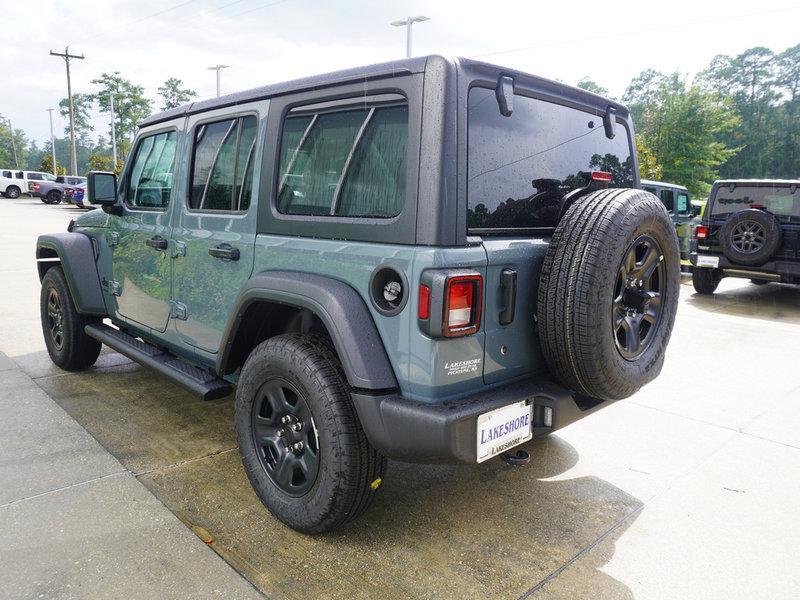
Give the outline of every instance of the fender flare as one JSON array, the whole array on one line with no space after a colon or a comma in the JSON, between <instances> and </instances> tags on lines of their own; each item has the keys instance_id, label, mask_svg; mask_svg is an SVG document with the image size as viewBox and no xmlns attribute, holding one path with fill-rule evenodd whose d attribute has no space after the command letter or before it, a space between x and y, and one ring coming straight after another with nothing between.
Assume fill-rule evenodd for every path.
<instances>
[{"instance_id":1,"label":"fender flare","mask_svg":"<svg viewBox=\"0 0 800 600\"><path fill-rule=\"evenodd\" d=\"M321 320L330 334L350 385L355 388L370 390L388 390L397 388L397 382L381 338L365 302L355 289L343 282L329 277L299 272L274 270L261 272L251 277L242 287L235 307L227 323L217 360L217 373L224 373L231 353L236 334L248 308L252 303L262 300L308 309Z\"/></svg>"},{"instance_id":2,"label":"fender flare","mask_svg":"<svg viewBox=\"0 0 800 600\"><path fill-rule=\"evenodd\" d=\"M97 269L95 251L92 240L87 235L77 232L63 232L38 236L36 250L37 266L40 282L49 268L60 262L64 274L77 311L81 314L105 316L107 312Z\"/></svg>"}]
</instances>

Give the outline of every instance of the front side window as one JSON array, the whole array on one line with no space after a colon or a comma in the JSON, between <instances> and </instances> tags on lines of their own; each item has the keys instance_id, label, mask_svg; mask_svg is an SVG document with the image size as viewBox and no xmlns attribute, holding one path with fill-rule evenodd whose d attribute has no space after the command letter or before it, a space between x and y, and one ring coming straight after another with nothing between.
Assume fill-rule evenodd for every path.
<instances>
[{"instance_id":1,"label":"front side window","mask_svg":"<svg viewBox=\"0 0 800 600\"><path fill-rule=\"evenodd\" d=\"M629 135L625 127L618 124L615 137L610 139L605 136L602 114L594 114L562 105L515 94L512 114L506 118L499 112L494 89L475 87L470 90L468 100L468 200L467 225L469 229L509 229L553 227L558 223L563 197L573 190L588 185L592 171L610 172L612 176L611 187L632 187L634 183L633 164Z\"/></svg>"},{"instance_id":2,"label":"front side window","mask_svg":"<svg viewBox=\"0 0 800 600\"><path fill-rule=\"evenodd\" d=\"M666 208L670 213L674 211L674 194L673 190L663 189L660 193L660 198L662 202Z\"/></svg>"},{"instance_id":3,"label":"front side window","mask_svg":"<svg viewBox=\"0 0 800 600\"><path fill-rule=\"evenodd\" d=\"M133 208L150 209L164 209L168 206L172 189L177 135L175 131L168 131L141 138L138 143L130 171L126 195L126 203Z\"/></svg>"},{"instance_id":4,"label":"front side window","mask_svg":"<svg viewBox=\"0 0 800 600\"><path fill-rule=\"evenodd\" d=\"M28 180L35 181L43 181L44 179L42 175L38 173L29 173L28 176Z\"/></svg>"},{"instance_id":5,"label":"front side window","mask_svg":"<svg viewBox=\"0 0 800 600\"><path fill-rule=\"evenodd\" d=\"M257 125L256 116L247 116L198 125L195 133L192 184L189 200L189 207L194 210L239 212L248 210L251 199L253 170Z\"/></svg>"},{"instance_id":6,"label":"front side window","mask_svg":"<svg viewBox=\"0 0 800 600\"><path fill-rule=\"evenodd\" d=\"M326 107L316 111L309 108L290 112L284 122L281 144L277 202L278 212L295 215L389 218L399 215L404 204L406 189L406 151L408 132L408 107L403 97L391 95L385 99L380 96L352 107L337 110Z\"/></svg>"}]
</instances>

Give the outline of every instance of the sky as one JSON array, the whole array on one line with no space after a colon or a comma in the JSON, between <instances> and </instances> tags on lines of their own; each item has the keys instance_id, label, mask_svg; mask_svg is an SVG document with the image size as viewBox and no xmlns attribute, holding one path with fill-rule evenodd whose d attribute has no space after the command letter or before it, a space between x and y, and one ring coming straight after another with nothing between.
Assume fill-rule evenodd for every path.
<instances>
[{"instance_id":1,"label":"sky","mask_svg":"<svg viewBox=\"0 0 800 600\"><path fill-rule=\"evenodd\" d=\"M427 15L431 20L414 25L413 53L477 58L573 84L587 76L610 90L611 96L621 96L631 78L647 68L693 76L718 54L734 55L754 46L765 46L777 52L800 43L799 0L725 1L674 0L657 2L618 0L614 2L576 2L437 0L340 0L332 3L319 0L26 0L0 0L6 35L0 36L0 113L40 143L49 138L48 107L58 108L59 100L67 96L64 60L49 55L50 50L83 54L87 58L72 62L72 92L90 93L97 89L89 82L104 72L117 71L143 88L158 110L157 88L169 77L177 77L204 98L215 96L215 73L206 68L217 63L231 65L221 73L223 94L283 80L399 58L405 55L405 28L391 27L389 22L414 15ZM107 135L108 117L94 110L95 134ZM56 136L62 136L67 121L54 112Z\"/></svg>"}]
</instances>

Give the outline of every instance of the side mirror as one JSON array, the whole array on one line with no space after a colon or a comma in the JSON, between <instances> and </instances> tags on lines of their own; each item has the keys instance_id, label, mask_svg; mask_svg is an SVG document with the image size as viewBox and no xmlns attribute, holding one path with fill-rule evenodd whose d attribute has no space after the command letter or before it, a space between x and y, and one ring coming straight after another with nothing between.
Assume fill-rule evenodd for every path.
<instances>
[{"instance_id":1,"label":"side mirror","mask_svg":"<svg viewBox=\"0 0 800 600\"><path fill-rule=\"evenodd\" d=\"M114 214L119 212L111 209L117 205L117 179L115 174L110 172L92 171L87 174L87 194L89 203L100 205L104 211Z\"/></svg>"}]
</instances>

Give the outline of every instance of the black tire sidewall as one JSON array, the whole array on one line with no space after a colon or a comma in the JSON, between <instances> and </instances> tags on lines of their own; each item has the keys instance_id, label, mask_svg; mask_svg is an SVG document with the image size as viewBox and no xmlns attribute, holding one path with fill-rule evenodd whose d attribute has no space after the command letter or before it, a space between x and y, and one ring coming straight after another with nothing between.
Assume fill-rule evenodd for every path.
<instances>
[{"instance_id":1,"label":"black tire sidewall","mask_svg":"<svg viewBox=\"0 0 800 600\"><path fill-rule=\"evenodd\" d=\"M54 191L52 191L47 193L47 203L50 204L57 204L61 202L61 195Z\"/></svg>"},{"instance_id":2,"label":"black tire sidewall","mask_svg":"<svg viewBox=\"0 0 800 600\"><path fill-rule=\"evenodd\" d=\"M298 348L303 342L303 335L282 335L267 340L254 349L244 366L236 391L235 422L241 458L250 482L262 502L274 516L292 528L305 533L321 533L329 530L346 520L338 505L340 499L347 496L357 484L353 466L358 460L351 451L359 445L354 439L354 427L360 427L354 415L341 410L343 404L349 402L349 393L340 371L323 373L312 364L304 364L314 354L298 352ZM257 392L266 381L277 377L287 380L301 392L312 414L317 431L320 458L317 477L311 489L301 497L290 497L273 483L261 464L253 438L251 416Z\"/></svg>"},{"instance_id":3,"label":"black tire sidewall","mask_svg":"<svg viewBox=\"0 0 800 600\"><path fill-rule=\"evenodd\" d=\"M694 267L692 273L692 280L695 291L700 294L707 295L713 294L722 278L721 273L714 269L702 267Z\"/></svg>"},{"instance_id":4,"label":"black tire sidewall","mask_svg":"<svg viewBox=\"0 0 800 600\"><path fill-rule=\"evenodd\" d=\"M588 318L600 324L600 333L597 346L600 364L613 367L604 369L613 389L624 390L623 394L627 396L656 377L660 372L666 349L674 323L680 286L680 258L674 226L660 200L652 196L633 204L619 225L618 234L608 245L607 261L602 268L603 273L601 286L586 280L585 289L577 293L595 293L592 305L597 312ZM662 250L664 283L661 319L652 338L643 353L634 360L627 360L618 351L613 333L613 319L611 305L621 263L632 242L642 235L648 235L656 241Z\"/></svg>"},{"instance_id":5,"label":"black tire sidewall","mask_svg":"<svg viewBox=\"0 0 800 600\"><path fill-rule=\"evenodd\" d=\"M14 199L18 198L21 194L21 191L15 186L10 186L10 187L6 189L5 196Z\"/></svg>"},{"instance_id":6,"label":"black tire sidewall","mask_svg":"<svg viewBox=\"0 0 800 600\"><path fill-rule=\"evenodd\" d=\"M775 216L770 213L757 209L746 209L730 215L720 229L719 234L720 244L725 255L732 263L751 266L761 266L771 258L779 248L782 242L782 231L780 225ZM732 245L732 234L735 226L744 221L756 221L764 227L766 237L764 245L759 251L751 254L742 253Z\"/></svg>"}]
</instances>

